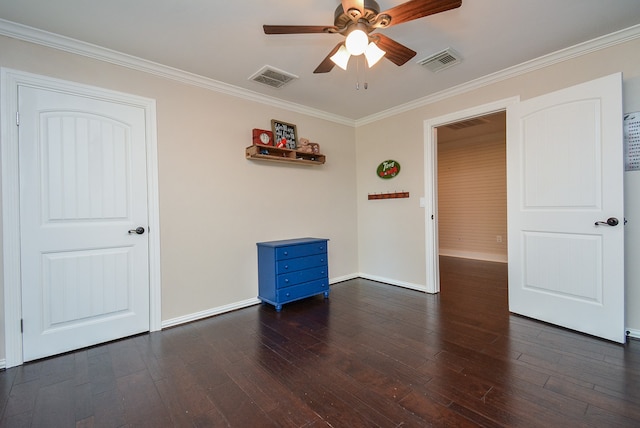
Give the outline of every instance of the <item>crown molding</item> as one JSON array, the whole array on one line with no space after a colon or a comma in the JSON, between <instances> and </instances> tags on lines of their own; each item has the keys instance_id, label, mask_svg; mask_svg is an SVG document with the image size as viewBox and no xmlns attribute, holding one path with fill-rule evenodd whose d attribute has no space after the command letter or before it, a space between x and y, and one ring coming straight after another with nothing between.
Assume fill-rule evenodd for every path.
<instances>
[{"instance_id":1,"label":"crown molding","mask_svg":"<svg viewBox=\"0 0 640 428\"><path fill-rule=\"evenodd\" d=\"M393 116L505 80L606 48L640 38L640 25L633 26L517 65L386 110L355 120L259 93L181 70L74 39L0 19L0 34L9 37L76 54L191 85L252 101L353 127L359 127L389 117Z\"/></svg>"},{"instance_id":2,"label":"crown molding","mask_svg":"<svg viewBox=\"0 0 640 428\"><path fill-rule=\"evenodd\" d=\"M180 82L278 108L308 115L314 117L349 126L355 126L355 120L324 111L259 93L195 74L119 52L92 44L9 21L0 19L0 34L12 38L83 56Z\"/></svg>"},{"instance_id":3,"label":"crown molding","mask_svg":"<svg viewBox=\"0 0 640 428\"><path fill-rule=\"evenodd\" d=\"M517 65L447 89L419 99L391 108L369 116L356 120L356 127L367 124L440 101L458 95L543 68L597 51L640 38L640 25L636 25L626 29L593 39Z\"/></svg>"}]
</instances>

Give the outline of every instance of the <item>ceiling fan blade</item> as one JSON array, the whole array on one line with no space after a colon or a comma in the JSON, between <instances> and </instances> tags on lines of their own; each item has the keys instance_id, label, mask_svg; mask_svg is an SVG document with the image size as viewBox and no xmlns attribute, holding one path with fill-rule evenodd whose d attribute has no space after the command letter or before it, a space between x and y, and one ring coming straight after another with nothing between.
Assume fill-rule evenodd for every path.
<instances>
[{"instance_id":1,"label":"ceiling fan blade","mask_svg":"<svg viewBox=\"0 0 640 428\"><path fill-rule=\"evenodd\" d=\"M457 8L461 6L463 0L411 0L406 2L381 13L380 15L385 14L391 16L391 23L387 26L392 26L424 17L430 15L435 14Z\"/></svg>"},{"instance_id":2,"label":"ceiling fan blade","mask_svg":"<svg viewBox=\"0 0 640 428\"><path fill-rule=\"evenodd\" d=\"M333 26L322 26L300 25L263 25L263 29L265 34L295 34L318 33L328 33L333 30L337 30L337 27Z\"/></svg>"},{"instance_id":3,"label":"ceiling fan blade","mask_svg":"<svg viewBox=\"0 0 640 428\"><path fill-rule=\"evenodd\" d=\"M416 52L382 34L377 33L373 36L377 38L376 44L381 49L386 52L385 57L397 65L400 66L404 64L416 55Z\"/></svg>"},{"instance_id":4,"label":"ceiling fan blade","mask_svg":"<svg viewBox=\"0 0 640 428\"><path fill-rule=\"evenodd\" d=\"M351 17L352 20L356 20L364 14L364 0L342 0L342 5L344 13ZM349 10L356 10L360 13L356 14L350 13Z\"/></svg>"},{"instance_id":5,"label":"ceiling fan blade","mask_svg":"<svg viewBox=\"0 0 640 428\"><path fill-rule=\"evenodd\" d=\"M313 73L326 73L332 70L335 64L331 59L331 58L339 49L344 43L340 42L331 51L318 66Z\"/></svg>"}]
</instances>

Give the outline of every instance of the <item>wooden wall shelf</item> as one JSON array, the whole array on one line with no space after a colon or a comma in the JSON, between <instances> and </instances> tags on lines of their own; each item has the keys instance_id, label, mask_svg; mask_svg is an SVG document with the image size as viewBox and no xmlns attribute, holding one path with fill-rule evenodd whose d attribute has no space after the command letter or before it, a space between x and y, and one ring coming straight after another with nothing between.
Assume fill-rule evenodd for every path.
<instances>
[{"instance_id":1,"label":"wooden wall shelf","mask_svg":"<svg viewBox=\"0 0 640 428\"><path fill-rule=\"evenodd\" d=\"M369 194L368 196L368 200L390 199L407 198L409 198L409 192L389 192L391 193Z\"/></svg>"},{"instance_id":2,"label":"wooden wall shelf","mask_svg":"<svg viewBox=\"0 0 640 428\"><path fill-rule=\"evenodd\" d=\"M277 148L273 146L253 145L246 148L246 158L252 160L259 160L277 162L283 162L292 164L311 165L321 165L325 163L325 156L326 155L302 152L294 150L282 148Z\"/></svg>"}]
</instances>

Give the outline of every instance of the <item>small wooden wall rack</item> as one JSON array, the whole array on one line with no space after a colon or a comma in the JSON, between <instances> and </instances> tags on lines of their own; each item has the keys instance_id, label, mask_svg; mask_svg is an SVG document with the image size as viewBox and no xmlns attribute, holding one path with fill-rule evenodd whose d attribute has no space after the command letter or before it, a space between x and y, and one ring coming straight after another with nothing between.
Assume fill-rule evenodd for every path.
<instances>
[{"instance_id":1,"label":"small wooden wall rack","mask_svg":"<svg viewBox=\"0 0 640 428\"><path fill-rule=\"evenodd\" d=\"M403 192L394 192L382 193L368 194L368 200L390 199L407 198L409 198L409 192Z\"/></svg>"}]
</instances>

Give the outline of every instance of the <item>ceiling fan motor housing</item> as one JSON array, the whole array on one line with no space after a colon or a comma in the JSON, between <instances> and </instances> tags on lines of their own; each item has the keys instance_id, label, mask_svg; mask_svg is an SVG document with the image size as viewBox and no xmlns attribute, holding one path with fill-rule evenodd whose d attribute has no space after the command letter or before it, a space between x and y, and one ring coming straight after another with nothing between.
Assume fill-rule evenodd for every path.
<instances>
[{"instance_id":1,"label":"ceiling fan motor housing","mask_svg":"<svg viewBox=\"0 0 640 428\"><path fill-rule=\"evenodd\" d=\"M359 11L354 9L351 10L346 13L343 9L342 5L338 5L334 14L334 25L339 28L345 28L351 23L363 19L370 23L372 23L380 12L380 8L377 2L373 0L364 0L364 13L362 16Z\"/></svg>"}]
</instances>

